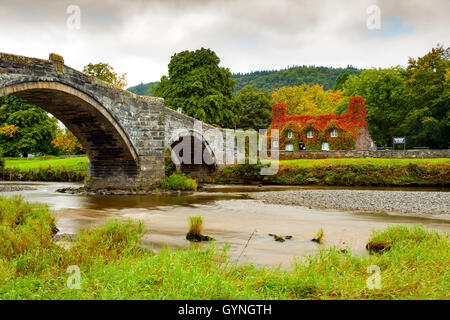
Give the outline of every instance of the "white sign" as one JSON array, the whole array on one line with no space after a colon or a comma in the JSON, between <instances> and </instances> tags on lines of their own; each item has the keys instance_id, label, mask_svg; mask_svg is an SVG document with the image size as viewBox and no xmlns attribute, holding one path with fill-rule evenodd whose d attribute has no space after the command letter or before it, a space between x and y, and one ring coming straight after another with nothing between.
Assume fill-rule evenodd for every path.
<instances>
[{"instance_id":1,"label":"white sign","mask_svg":"<svg viewBox=\"0 0 450 320\"><path fill-rule=\"evenodd\" d=\"M396 144L404 144L406 139L404 138L406 137L394 137L393 139L393 143Z\"/></svg>"}]
</instances>

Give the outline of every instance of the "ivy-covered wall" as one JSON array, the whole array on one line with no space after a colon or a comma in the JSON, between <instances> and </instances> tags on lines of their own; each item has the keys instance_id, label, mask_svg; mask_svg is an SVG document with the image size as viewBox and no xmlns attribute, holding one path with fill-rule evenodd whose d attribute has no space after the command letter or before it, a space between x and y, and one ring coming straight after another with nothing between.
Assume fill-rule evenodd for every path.
<instances>
[{"instance_id":1,"label":"ivy-covered wall","mask_svg":"<svg viewBox=\"0 0 450 320\"><path fill-rule=\"evenodd\" d=\"M356 142L362 131L369 132L366 130L361 130L361 128L367 128L367 124L365 120L366 112L364 101L362 97L352 97L349 102L349 108L347 113L342 115L299 116L286 116L286 106L279 104L274 105L272 109L272 122L271 129L276 129L280 130L280 150L285 150L288 144L293 144L293 151L298 151L300 142L303 142L307 150L321 150L322 144L327 142L330 150L351 150L355 149ZM333 130L337 130L337 137L331 137ZM313 137L308 137L307 135L309 131L313 132Z\"/></svg>"}]
</instances>

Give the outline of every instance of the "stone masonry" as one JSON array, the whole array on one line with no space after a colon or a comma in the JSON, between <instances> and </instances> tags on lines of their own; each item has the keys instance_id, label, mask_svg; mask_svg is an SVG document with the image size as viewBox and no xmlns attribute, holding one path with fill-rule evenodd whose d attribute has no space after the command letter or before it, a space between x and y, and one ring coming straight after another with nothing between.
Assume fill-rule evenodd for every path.
<instances>
[{"instance_id":1,"label":"stone masonry","mask_svg":"<svg viewBox=\"0 0 450 320\"><path fill-rule=\"evenodd\" d=\"M111 85L66 66L62 57L52 53L49 60L39 59L0 53L0 96L11 95L23 98L49 112L65 124L77 137L84 147L89 158L87 186L93 189L143 187L157 183L164 177L164 151L169 148L171 134L177 128L192 128L194 119L164 107L164 101L160 98L138 96L130 92L118 89ZM216 154L213 143L211 153Z\"/></svg>"}]
</instances>

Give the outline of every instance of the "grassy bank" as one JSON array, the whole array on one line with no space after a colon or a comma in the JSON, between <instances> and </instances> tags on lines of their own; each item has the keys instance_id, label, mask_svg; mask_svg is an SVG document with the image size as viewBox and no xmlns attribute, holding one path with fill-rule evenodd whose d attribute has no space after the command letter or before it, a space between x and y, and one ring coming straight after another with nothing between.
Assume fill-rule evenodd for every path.
<instances>
[{"instance_id":1,"label":"grassy bank","mask_svg":"<svg viewBox=\"0 0 450 320\"><path fill-rule=\"evenodd\" d=\"M165 249L155 255L141 248L140 239L145 232L142 223L130 220L123 222L111 221L101 228L82 231L68 250L51 240L55 231L52 215L45 206L38 204L29 204L18 198L0 198L0 299L448 299L450 290L450 276L448 268L450 261L449 237L419 226L412 228L397 226L372 234L372 241L389 245L389 249L374 255L355 255L331 248L293 264L290 269L266 268L244 265L239 266L229 259L224 251L210 246L204 247L194 246L187 250ZM77 265L81 272L80 289L69 289L67 267ZM380 268L381 289L369 289L366 283L371 274L366 271L371 265Z\"/></svg>"},{"instance_id":2,"label":"grassy bank","mask_svg":"<svg viewBox=\"0 0 450 320\"><path fill-rule=\"evenodd\" d=\"M279 161L279 171L273 176L260 176L260 165L234 165L225 167L218 176L217 182L224 183L243 183L260 182L269 184L292 185L307 185L311 184L324 185L349 186L450 186L450 159L320 159L314 160L303 159L299 160L291 160Z\"/></svg>"},{"instance_id":3,"label":"grassy bank","mask_svg":"<svg viewBox=\"0 0 450 320\"><path fill-rule=\"evenodd\" d=\"M48 156L43 156L45 157L22 159L24 158L7 158L5 162L5 168L2 173L0 170L0 179L8 181L37 181L78 182L83 181L86 176L87 170L87 157L63 158Z\"/></svg>"},{"instance_id":4,"label":"grassy bank","mask_svg":"<svg viewBox=\"0 0 450 320\"><path fill-rule=\"evenodd\" d=\"M288 160L279 161L279 169L277 174L272 176L260 176L260 166L234 165L225 167L221 172L215 182L222 183L236 183L240 184L258 182L269 184L292 185L307 185L311 184L324 185L349 186L450 186L450 159L396 159L365 158L361 159L310 159ZM87 157L73 158L42 157L28 160L18 158L14 159L6 159L5 168L0 175L0 179L8 181L83 181L86 175ZM174 176L169 184L160 186L164 189L173 189L172 185L178 184ZM192 186L186 189L194 190L196 186Z\"/></svg>"}]
</instances>

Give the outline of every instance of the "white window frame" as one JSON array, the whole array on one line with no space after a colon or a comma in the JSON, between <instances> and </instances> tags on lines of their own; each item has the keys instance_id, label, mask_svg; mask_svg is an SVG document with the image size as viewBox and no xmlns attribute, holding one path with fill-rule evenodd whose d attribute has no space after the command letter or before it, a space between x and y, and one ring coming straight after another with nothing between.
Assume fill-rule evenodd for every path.
<instances>
[{"instance_id":1,"label":"white window frame","mask_svg":"<svg viewBox=\"0 0 450 320\"><path fill-rule=\"evenodd\" d=\"M330 137L335 138L339 137L338 136L338 130L336 129L332 129L330 132Z\"/></svg>"},{"instance_id":2,"label":"white window frame","mask_svg":"<svg viewBox=\"0 0 450 320\"><path fill-rule=\"evenodd\" d=\"M330 149L329 150L329 143L327 142L323 142L321 148L321 150L325 151L329 151ZM328 148L326 149L323 148L325 144L328 146Z\"/></svg>"},{"instance_id":3,"label":"white window frame","mask_svg":"<svg viewBox=\"0 0 450 320\"><path fill-rule=\"evenodd\" d=\"M314 138L314 131L312 130L308 130L307 133L307 138Z\"/></svg>"},{"instance_id":4,"label":"white window frame","mask_svg":"<svg viewBox=\"0 0 450 320\"><path fill-rule=\"evenodd\" d=\"M291 131L289 131L287 137L290 138L288 139L293 138L293 132Z\"/></svg>"},{"instance_id":5,"label":"white window frame","mask_svg":"<svg viewBox=\"0 0 450 320\"><path fill-rule=\"evenodd\" d=\"M292 143L288 143L287 145L286 143L285 150L286 151L293 151L294 146L293 145Z\"/></svg>"}]
</instances>

